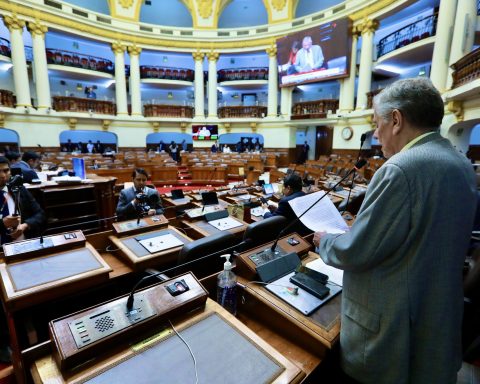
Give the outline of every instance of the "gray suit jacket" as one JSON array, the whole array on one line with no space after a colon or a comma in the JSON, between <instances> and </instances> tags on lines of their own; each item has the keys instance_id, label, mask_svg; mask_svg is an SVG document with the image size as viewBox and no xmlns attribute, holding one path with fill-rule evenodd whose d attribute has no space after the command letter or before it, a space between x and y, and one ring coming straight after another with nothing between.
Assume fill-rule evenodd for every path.
<instances>
[{"instance_id":1,"label":"gray suit jacket","mask_svg":"<svg viewBox=\"0 0 480 384\"><path fill-rule=\"evenodd\" d=\"M319 69L323 65L324 59L323 53L321 47L318 45L312 45L311 49L313 57L313 66L311 70ZM307 65L306 52L302 47L297 53L294 67L297 72L302 72L306 70L302 69Z\"/></svg>"},{"instance_id":2,"label":"gray suit jacket","mask_svg":"<svg viewBox=\"0 0 480 384\"><path fill-rule=\"evenodd\" d=\"M117 215L120 220L125 220L134 219L138 217L138 212L136 208L132 203L135 198L136 192L134 187L130 187L121 191L116 211ZM151 209L155 209L157 214L163 214L163 209L160 197L157 190L149 188L144 188L144 193L147 194L147 203Z\"/></svg>"},{"instance_id":3,"label":"gray suit jacket","mask_svg":"<svg viewBox=\"0 0 480 384\"><path fill-rule=\"evenodd\" d=\"M352 377L364 383L455 383L457 371L461 364L461 324L463 308L462 267L470 236L475 208L476 183L471 164L453 148L449 141L436 133L424 138L411 148L392 157L374 175L356 220L349 233L341 235L328 235L322 238L319 248L320 256L326 263L344 270L342 305L341 347L342 367Z\"/></svg>"}]
</instances>

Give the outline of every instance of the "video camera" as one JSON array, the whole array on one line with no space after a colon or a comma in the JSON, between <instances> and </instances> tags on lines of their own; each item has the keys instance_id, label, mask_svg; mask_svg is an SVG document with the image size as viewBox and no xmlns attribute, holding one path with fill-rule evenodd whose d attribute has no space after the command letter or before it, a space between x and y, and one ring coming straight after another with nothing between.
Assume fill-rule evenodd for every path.
<instances>
[{"instance_id":1,"label":"video camera","mask_svg":"<svg viewBox=\"0 0 480 384\"><path fill-rule=\"evenodd\" d=\"M143 214L147 213L150 208L149 204L148 203L148 197L145 193L141 192L137 192L135 196L137 202L136 206L137 210Z\"/></svg>"},{"instance_id":2,"label":"video camera","mask_svg":"<svg viewBox=\"0 0 480 384\"><path fill-rule=\"evenodd\" d=\"M22 172L20 168L11 168L11 176L7 183L6 183L8 190L12 193L16 193L19 191L20 187L22 187L24 182Z\"/></svg>"}]
</instances>

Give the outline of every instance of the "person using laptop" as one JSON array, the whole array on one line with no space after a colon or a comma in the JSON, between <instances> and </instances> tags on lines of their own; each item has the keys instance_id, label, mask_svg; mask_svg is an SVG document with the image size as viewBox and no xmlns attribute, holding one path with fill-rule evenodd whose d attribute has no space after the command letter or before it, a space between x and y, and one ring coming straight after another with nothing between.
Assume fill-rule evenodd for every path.
<instances>
[{"instance_id":1,"label":"person using laptop","mask_svg":"<svg viewBox=\"0 0 480 384\"><path fill-rule=\"evenodd\" d=\"M302 180L300 176L294 173L293 173L284 179L284 185L283 192L284 196L280 200L277 207L263 203L264 213L263 217L268 218L274 216L284 216L289 222L289 223L296 219L297 217L289 203L289 201L306 194L302 190ZM296 232L302 236L313 233L299 221L292 229L292 232Z\"/></svg>"},{"instance_id":2,"label":"person using laptop","mask_svg":"<svg viewBox=\"0 0 480 384\"><path fill-rule=\"evenodd\" d=\"M137 218L140 216L150 216L163 214L163 209L160 197L157 190L147 187L146 183L148 179L148 174L143 168L137 168L132 172L133 187L125 189L121 191L116 211L117 215L120 220L128 220Z\"/></svg>"}]
</instances>

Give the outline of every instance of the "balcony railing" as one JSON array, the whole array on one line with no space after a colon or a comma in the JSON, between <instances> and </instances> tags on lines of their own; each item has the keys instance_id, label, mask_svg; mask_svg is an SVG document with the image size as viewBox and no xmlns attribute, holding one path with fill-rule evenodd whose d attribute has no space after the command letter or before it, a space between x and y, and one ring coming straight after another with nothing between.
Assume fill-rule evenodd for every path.
<instances>
[{"instance_id":1,"label":"balcony railing","mask_svg":"<svg viewBox=\"0 0 480 384\"><path fill-rule=\"evenodd\" d=\"M144 117L163 117L186 118L193 118L193 107L188 106L170 105L166 105L150 104L144 106Z\"/></svg>"},{"instance_id":2,"label":"balcony railing","mask_svg":"<svg viewBox=\"0 0 480 384\"><path fill-rule=\"evenodd\" d=\"M109 101L104 101L98 100L72 97L54 96L53 99L53 109L59 112L84 112L100 114L115 115L116 113L116 106L113 102Z\"/></svg>"},{"instance_id":3,"label":"balcony railing","mask_svg":"<svg viewBox=\"0 0 480 384\"><path fill-rule=\"evenodd\" d=\"M377 46L377 57L380 57L399 48L429 37L435 35L437 23L438 15L434 14L409 25L387 36L380 40Z\"/></svg>"},{"instance_id":4,"label":"balcony railing","mask_svg":"<svg viewBox=\"0 0 480 384\"><path fill-rule=\"evenodd\" d=\"M218 109L218 116L221 118L264 118L267 114L267 107L261 106L225 106Z\"/></svg>"},{"instance_id":5,"label":"balcony railing","mask_svg":"<svg viewBox=\"0 0 480 384\"><path fill-rule=\"evenodd\" d=\"M49 64L53 64L73 67L114 74L114 66L112 61L102 58L83 54L75 52L46 48L47 62Z\"/></svg>"},{"instance_id":6,"label":"balcony railing","mask_svg":"<svg viewBox=\"0 0 480 384\"><path fill-rule=\"evenodd\" d=\"M218 71L218 82L230 81L251 80L268 80L268 68L262 68L244 68L226 69L222 69Z\"/></svg>"},{"instance_id":7,"label":"balcony railing","mask_svg":"<svg viewBox=\"0 0 480 384\"><path fill-rule=\"evenodd\" d=\"M140 74L141 78L148 79L164 79L179 80L193 82L194 80L194 71L190 69L180 68L157 67L155 66L140 66Z\"/></svg>"},{"instance_id":8,"label":"balcony railing","mask_svg":"<svg viewBox=\"0 0 480 384\"><path fill-rule=\"evenodd\" d=\"M383 88L378 88L380 89L377 89L367 93L367 109L369 109L373 108L373 98L383 90Z\"/></svg>"},{"instance_id":9,"label":"balcony railing","mask_svg":"<svg viewBox=\"0 0 480 384\"><path fill-rule=\"evenodd\" d=\"M292 113L291 120L302 119L306 119L325 118L328 111L334 112L338 109L339 103L339 99L324 99L320 100L311 101L295 103L292 108Z\"/></svg>"},{"instance_id":10,"label":"balcony railing","mask_svg":"<svg viewBox=\"0 0 480 384\"><path fill-rule=\"evenodd\" d=\"M480 78L480 47L465 56L455 63L450 66L453 70L452 76L453 78L453 83L452 87L455 88L473 81Z\"/></svg>"},{"instance_id":11,"label":"balcony railing","mask_svg":"<svg viewBox=\"0 0 480 384\"><path fill-rule=\"evenodd\" d=\"M0 106L8 107L12 107L12 109L15 105L15 97L13 93L13 92L6 90L0 89Z\"/></svg>"}]
</instances>

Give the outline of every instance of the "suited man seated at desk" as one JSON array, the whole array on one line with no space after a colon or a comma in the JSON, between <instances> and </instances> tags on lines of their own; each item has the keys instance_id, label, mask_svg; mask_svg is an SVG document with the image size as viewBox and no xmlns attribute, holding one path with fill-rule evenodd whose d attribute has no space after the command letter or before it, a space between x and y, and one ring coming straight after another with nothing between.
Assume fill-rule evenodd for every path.
<instances>
[{"instance_id":1,"label":"suited man seated at desk","mask_svg":"<svg viewBox=\"0 0 480 384\"><path fill-rule=\"evenodd\" d=\"M45 224L45 215L40 206L28 191L21 183L13 185L9 185L9 181L11 181L10 166L8 159L4 157L0 157L0 244L4 244L9 242L22 240L26 238L35 237L40 235ZM18 216L14 216L15 208L13 189L18 189ZM14 179L21 180L21 177Z\"/></svg>"},{"instance_id":2,"label":"suited man seated at desk","mask_svg":"<svg viewBox=\"0 0 480 384\"><path fill-rule=\"evenodd\" d=\"M40 162L40 155L32 151L28 151L23 153L21 161L18 162L11 166L11 168L19 168L22 170L23 178L25 183L31 183L33 179L38 179L38 176L35 170Z\"/></svg>"},{"instance_id":3,"label":"suited man seated at desk","mask_svg":"<svg viewBox=\"0 0 480 384\"><path fill-rule=\"evenodd\" d=\"M297 217L290 205L289 201L306 194L302 190L302 180L300 176L294 173L284 178L283 189L284 198L283 196L278 203L278 209L271 205L263 204L264 212L263 218L268 218L274 216L283 216L287 219L289 223L296 219ZM292 232L296 232L302 236L312 233L312 231L310 230L299 221L292 229Z\"/></svg>"},{"instance_id":4,"label":"suited man seated at desk","mask_svg":"<svg viewBox=\"0 0 480 384\"><path fill-rule=\"evenodd\" d=\"M147 187L146 183L148 179L148 174L143 168L137 168L132 172L133 187L125 189L121 191L116 211L119 220L130 220L146 215L150 216L163 214L163 209L160 197L157 190Z\"/></svg>"}]
</instances>

